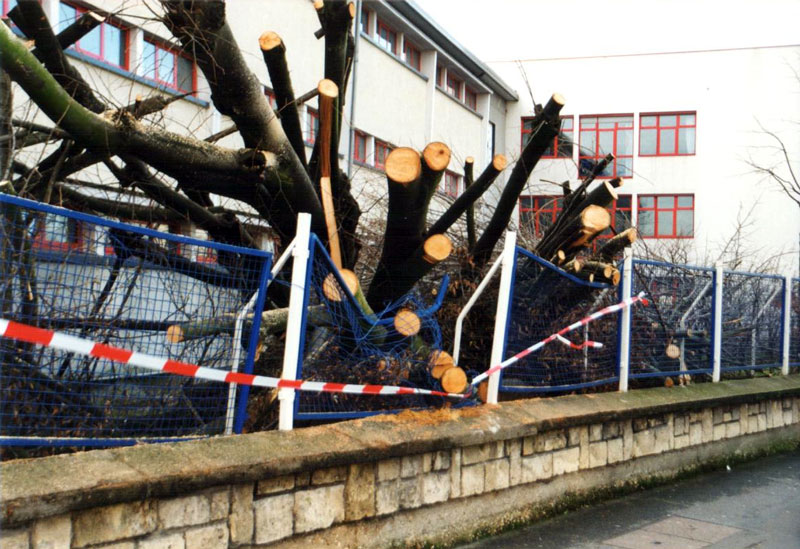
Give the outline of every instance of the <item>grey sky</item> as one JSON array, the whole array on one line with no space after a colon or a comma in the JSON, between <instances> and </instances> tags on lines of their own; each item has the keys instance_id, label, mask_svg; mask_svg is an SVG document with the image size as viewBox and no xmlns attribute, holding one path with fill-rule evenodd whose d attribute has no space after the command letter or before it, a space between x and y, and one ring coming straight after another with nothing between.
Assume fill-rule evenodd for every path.
<instances>
[{"instance_id":1,"label":"grey sky","mask_svg":"<svg viewBox=\"0 0 800 549\"><path fill-rule=\"evenodd\" d=\"M519 59L605 55L652 52L795 44L800 43L800 0L548 0L416 0L417 4L430 15L453 37L485 61L511 61Z\"/></svg>"}]
</instances>

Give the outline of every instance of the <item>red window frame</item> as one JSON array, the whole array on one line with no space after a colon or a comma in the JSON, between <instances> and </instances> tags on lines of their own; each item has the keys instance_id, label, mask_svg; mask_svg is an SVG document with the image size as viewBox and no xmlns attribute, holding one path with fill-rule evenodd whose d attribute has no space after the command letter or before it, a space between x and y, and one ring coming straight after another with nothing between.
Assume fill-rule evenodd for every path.
<instances>
[{"instance_id":1,"label":"red window frame","mask_svg":"<svg viewBox=\"0 0 800 549\"><path fill-rule=\"evenodd\" d=\"M380 20L378 20L377 27L377 36L376 34L377 43L384 49L397 56L398 44L398 36L397 32Z\"/></svg>"},{"instance_id":2,"label":"red window frame","mask_svg":"<svg viewBox=\"0 0 800 549\"><path fill-rule=\"evenodd\" d=\"M469 87L465 85L464 98L464 104L473 111L477 111L477 92Z\"/></svg>"},{"instance_id":3,"label":"red window frame","mask_svg":"<svg viewBox=\"0 0 800 549\"><path fill-rule=\"evenodd\" d=\"M278 107L277 100L275 93L270 89L265 87L264 92L270 106L274 111L278 111Z\"/></svg>"},{"instance_id":4,"label":"red window frame","mask_svg":"<svg viewBox=\"0 0 800 549\"><path fill-rule=\"evenodd\" d=\"M448 71L446 78L445 92L449 95L460 101L462 101L461 95L464 84L464 82L460 79Z\"/></svg>"},{"instance_id":5,"label":"red window frame","mask_svg":"<svg viewBox=\"0 0 800 549\"><path fill-rule=\"evenodd\" d=\"M374 164L376 168L380 169L384 169L386 160L393 148L390 144L386 143L386 142L375 139L374 148L375 149L374 156Z\"/></svg>"},{"instance_id":6,"label":"red window frame","mask_svg":"<svg viewBox=\"0 0 800 549\"><path fill-rule=\"evenodd\" d=\"M144 43L154 46L153 74L146 74L144 77L170 89L185 92L195 92L197 87L197 64L187 56L177 51L172 47L156 40L145 37ZM191 82L192 89L186 89L179 87L178 72L178 57L190 61L192 69ZM172 81L170 82L164 80L159 77L159 62L160 58L165 52L173 56Z\"/></svg>"},{"instance_id":7,"label":"red window frame","mask_svg":"<svg viewBox=\"0 0 800 549\"><path fill-rule=\"evenodd\" d=\"M107 20L101 23L95 28L100 34L99 42L100 48L100 54L85 49L81 47L81 39L77 40L70 48L79 53L108 65L128 70L129 64L128 29L121 25L111 21ZM121 58L121 65L114 61L107 59L106 44L106 33L109 26L118 29L121 34L120 38L122 47ZM59 21L59 25L64 25L64 28L78 19L89 10L79 5L61 0L59 3L71 8L75 10L75 19L72 21ZM3 0L4 14L6 13L5 9L8 4L8 0Z\"/></svg>"},{"instance_id":8,"label":"red window frame","mask_svg":"<svg viewBox=\"0 0 800 549\"><path fill-rule=\"evenodd\" d=\"M356 163L366 164L366 154L367 134L358 130L354 132L354 145L353 158Z\"/></svg>"},{"instance_id":9,"label":"red window frame","mask_svg":"<svg viewBox=\"0 0 800 549\"><path fill-rule=\"evenodd\" d=\"M526 195L520 197L519 202L520 225L526 224L530 226L531 220L533 223L533 230L536 237L541 238L548 227L553 225L558 215L563 210L563 197L556 195Z\"/></svg>"},{"instance_id":10,"label":"red window frame","mask_svg":"<svg viewBox=\"0 0 800 549\"><path fill-rule=\"evenodd\" d=\"M439 88L443 89L444 87L444 79L445 69L440 64L438 67L437 65L436 76L436 84Z\"/></svg>"},{"instance_id":11,"label":"red window frame","mask_svg":"<svg viewBox=\"0 0 800 549\"><path fill-rule=\"evenodd\" d=\"M362 7L361 16L361 33L365 34L369 36L370 32L369 33L370 27L370 11L367 9Z\"/></svg>"},{"instance_id":12,"label":"red window frame","mask_svg":"<svg viewBox=\"0 0 800 549\"><path fill-rule=\"evenodd\" d=\"M639 195L637 203L638 223L638 232L644 238L694 238L694 214L695 198L693 194L653 194L651 195ZM678 234L678 216L683 212L684 217L690 212L692 225L691 234ZM666 219L669 219L672 227L670 232L662 230L660 226ZM643 218L650 215L652 222L652 230L643 224ZM690 199L690 205L686 205L686 199ZM672 199L672 205L668 204L668 199ZM680 205L681 201L685 203Z\"/></svg>"},{"instance_id":13,"label":"red window frame","mask_svg":"<svg viewBox=\"0 0 800 549\"><path fill-rule=\"evenodd\" d=\"M616 158L597 179L619 177L628 178L633 177L633 114L614 115L594 115L580 116L579 124L580 130L579 159L579 176L584 177L590 174L593 166L604 158L607 154L612 153ZM610 133L612 137L612 150L601 149L601 140ZM626 135L631 151L624 151L620 150ZM594 142L593 147L589 147L585 139L591 135ZM622 161L629 169L622 171L617 169Z\"/></svg>"},{"instance_id":14,"label":"red window frame","mask_svg":"<svg viewBox=\"0 0 800 549\"><path fill-rule=\"evenodd\" d=\"M315 143L319 128L319 114L317 110L308 107L307 110L306 137L306 143L313 146Z\"/></svg>"},{"instance_id":15,"label":"red window frame","mask_svg":"<svg viewBox=\"0 0 800 549\"><path fill-rule=\"evenodd\" d=\"M461 176L458 174L449 170L446 170L444 176L441 180L439 189L444 195L456 198L459 196L461 187Z\"/></svg>"},{"instance_id":16,"label":"red window frame","mask_svg":"<svg viewBox=\"0 0 800 549\"><path fill-rule=\"evenodd\" d=\"M696 145L696 112L686 112L652 113L641 113L640 118L639 147L639 156L647 157L660 156L690 156L695 155ZM642 137L645 132L654 132L656 139L655 153L642 153ZM691 152L680 152L680 136L691 134ZM675 117L674 123L669 123L669 117ZM673 152L667 152L671 143ZM670 132L675 134L670 136Z\"/></svg>"},{"instance_id":17,"label":"red window frame","mask_svg":"<svg viewBox=\"0 0 800 549\"><path fill-rule=\"evenodd\" d=\"M407 40L405 40L403 48L404 62L409 66L413 68L418 71L422 70L421 69L421 54L420 50Z\"/></svg>"},{"instance_id":18,"label":"red window frame","mask_svg":"<svg viewBox=\"0 0 800 549\"><path fill-rule=\"evenodd\" d=\"M51 251L66 252L84 250L86 228L81 222L73 218L48 214L44 214L36 220L36 227L33 240L33 245L34 249L45 251ZM63 220L66 224L66 241L54 240L47 239L47 223L54 219Z\"/></svg>"}]
</instances>

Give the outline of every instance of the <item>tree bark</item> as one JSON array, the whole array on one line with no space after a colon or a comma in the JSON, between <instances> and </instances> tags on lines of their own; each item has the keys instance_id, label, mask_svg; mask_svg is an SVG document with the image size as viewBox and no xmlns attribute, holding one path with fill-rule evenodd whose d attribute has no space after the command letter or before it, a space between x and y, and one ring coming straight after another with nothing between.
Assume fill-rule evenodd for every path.
<instances>
[{"instance_id":1,"label":"tree bark","mask_svg":"<svg viewBox=\"0 0 800 549\"><path fill-rule=\"evenodd\" d=\"M467 245L468 249L472 249L476 243L475 216L474 202L467 207L466 216L467 240ZM464 166L465 192L471 187L474 181L474 161L473 157L467 157Z\"/></svg>"}]
</instances>

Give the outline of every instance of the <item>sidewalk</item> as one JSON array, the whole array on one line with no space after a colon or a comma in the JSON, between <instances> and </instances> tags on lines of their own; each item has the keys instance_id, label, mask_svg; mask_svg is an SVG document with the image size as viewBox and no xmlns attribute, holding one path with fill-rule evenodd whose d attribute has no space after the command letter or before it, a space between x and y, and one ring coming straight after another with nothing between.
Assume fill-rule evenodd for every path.
<instances>
[{"instance_id":1,"label":"sidewalk","mask_svg":"<svg viewBox=\"0 0 800 549\"><path fill-rule=\"evenodd\" d=\"M800 549L800 452L761 459L751 463L735 466L729 471L715 472L579 510L512 532L463 546L462 549L520 549L525 548L574 549L740 549L749 548Z\"/></svg>"}]
</instances>

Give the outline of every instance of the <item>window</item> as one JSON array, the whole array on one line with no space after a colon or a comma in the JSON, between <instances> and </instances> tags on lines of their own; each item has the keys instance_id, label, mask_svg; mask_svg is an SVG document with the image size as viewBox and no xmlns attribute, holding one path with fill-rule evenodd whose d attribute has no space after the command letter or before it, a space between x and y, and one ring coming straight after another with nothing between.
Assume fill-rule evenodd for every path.
<instances>
[{"instance_id":1,"label":"window","mask_svg":"<svg viewBox=\"0 0 800 549\"><path fill-rule=\"evenodd\" d=\"M191 60L160 44L145 39L143 46L143 76L169 88L186 92L195 90L195 64Z\"/></svg>"},{"instance_id":2,"label":"window","mask_svg":"<svg viewBox=\"0 0 800 549\"><path fill-rule=\"evenodd\" d=\"M275 93L271 90L265 87L264 92L268 100L268 102L271 108L276 111L278 110L278 106L276 97Z\"/></svg>"},{"instance_id":3,"label":"window","mask_svg":"<svg viewBox=\"0 0 800 549\"><path fill-rule=\"evenodd\" d=\"M389 27L379 20L378 25L377 41L380 46L391 53L397 56L397 33Z\"/></svg>"},{"instance_id":4,"label":"window","mask_svg":"<svg viewBox=\"0 0 800 549\"><path fill-rule=\"evenodd\" d=\"M632 211L632 199L631 195L619 195L618 199L614 201L608 209L611 215L611 223L610 228L606 230L597 237L599 239L605 239L610 238L630 227L631 227Z\"/></svg>"},{"instance_id":5,"label":"window","mask_svg":"<svg viewBox=\"0 0 800 549\"><path fill-rule=\"evenodd\" d=\"M673 114L642 114L640 121L640 133L639 152L640 156L667 156L690 155L695 154L696 113L675 113Z\"/></svg>"},{"instance_id":6,"label":"window","mask_svg":"<svg viewBox=\"0 0 800 549\"><path fill-rule=\"evenodd\" d=\"M361 16L361 32L364 34L369 35L370 11L362 7Z\"/></svg>"},{"instance_id":7,"label":"window","mask_svg":"<svg viewBox=\"0 0 800 549\"><path fill-rule=\"evenodd\" d=\"M126 51L127 31L109 22L103 22L72 45L71 49L93 58L121 68L127 68ZM63 30L81 17L86 10L66 3L61 2L59 6L59 30Z\"/></svg>"},{"instance_id":8,"label":"window","mask_svg":"<svg viewBox=\"0 0 800 549\"><path fill-rule=\"evenodd\" d=\"M574 121L572 116L565 116L561 118L560 128L560 132L554 139L552 144L543 153L542 158L572 158L573 151L574 129ZM534 117L523 117L521 126L522 142L522 148L526 145L530 139L533 129Z\"/></svg>"},{"instance_id":9,"label":"window","mask_svg":"<svg viewBox=\"0 0 800 549\"><path fill-rule=\"evenodd\" d=\"M598 176L603 178L620 177L632 177L633 151L633 117L629 115L621 116L580 116L580 146L579 175L583 177L588 176L597 163L610 153L614 155L616 159Z\"/></svg>"},{"instance_id":10,"label":"window","mask_svg":"<svg viewBox=\"0 0 800 549\"><path fill-rule=\"evenodd\" d=\"M454 198L459 196L460 190L460 184L461 176L453 172L446 170L440 184L440 191L446 195Z\"/></svg>"},{"instance_id":11,"label":"window","mask_svg":"<svg viewBox=\"0 0 800 549\"><path fill-rule=\"evenodd\" d=\"M360 131L355 131L354 138L354 147L353 158L356 163L366 164L366 149L367 135Z\"/></svg>"},{"instance_id":12,"label":"window","mask_svg":"<svg viewBox=\"0 0 800 549\"><path fill-rule=\"evenodd\" d=\"M75 219L53 214L45 214L36 221L37 225L33 245L36 249L50 251L63 251L78 250L82 248L83 234L83 228L80 222Z\"/></svg>"},{"instance_id":13,"label":"window","mask_svg":"<svg viewBox=\"0 0 800 549\"><path fill-rule=\"evenodd\" d=\"M375 139L375 161L374 163L376 168L381 169L385 168L386 159L390 153L392 148L388 143Z\"/></svg>"},{"instance_id":14,"label":"window","mask_svg":"<svg viewBox=\"0 0 800 549\"><path fill-rule=\"evenodd\" d=\"M407 40L405 40L403 50L403 59L407 65L419 71L421 70L421 54L419 50L412 44Z\"/></svg>"},{"instance_id":15,"label":"window","mask_svg":"<svg viewBox=\"0 0 800 549\"><path fill-rule=\"evenodd\" d=\"M436 75L436 85L441 88L444 88L444 81L445 69L441 66L437 66Z\"/></svg>"},{"instance_id":16,"label":"window","mask_svg":"<svg viewBox=\"0 0 800 549\"><path fill-rule=\"evenodd\" d=\"M658 238L689 238L693 237L694 219L694 195L641 195L638 199L638 230L643 237Z\"/></svg>"},{"instance_id":17,"label":"window","mask_svg":"<svg viewBox=\"0 0 800 549\"><path fill-rule=\"evenodd\" d=\"M520 196L520 225L527 227L537 238L541 238L548 228L552 226L563 207L563 198L560 196Z\"/></svg>"},{"instance_id":18,"label":"window","mask_svg":"<svg viewBox=\"0 0 800 549\"><path fill-rule=\"evenodd\" d=\"M306 143L313 146L315 144L316 138L319 132L319 112L311 108L307 108Z\"/></svg>"},{"instance_id":19,"label":"window","mask_svg":"<svg viewBox=\"0 0 800 549\"><path fill-rule=\"evenodd\" d=\"M461 100L461 91L463 83L462 81L448 71L446 78L446 85L445 89L446 93L459 100Z\"/></svg>"},{"instance_id":20,"label":"window","mask_svg":"<svg viewBox=\"0 0 800 549\"><path fill-rule=\"evenodd\" d=\"M477 111L477 92L476 92L468 87L465 87L465 105L474 111Z\"/></svg>"}]
</instances>

